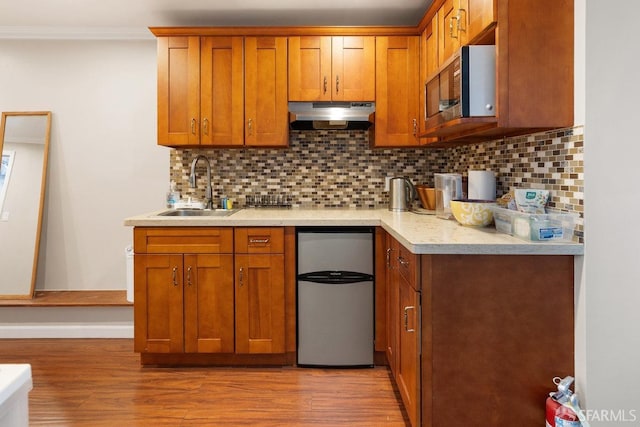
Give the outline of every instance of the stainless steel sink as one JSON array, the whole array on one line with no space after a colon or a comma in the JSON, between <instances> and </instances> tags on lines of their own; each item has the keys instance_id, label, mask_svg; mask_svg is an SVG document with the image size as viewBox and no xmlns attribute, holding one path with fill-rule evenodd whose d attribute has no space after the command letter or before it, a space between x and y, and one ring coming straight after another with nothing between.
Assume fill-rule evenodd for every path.
<instances>
[{"instance_id":1,"label":"stainless steel sink","mask_svg":"<svg viewBox=\"0 0 640 427\"><path fill-rule=\"evenodd\" d=\"M165 216L192 217L224 217L229 216L238 211L240 209L233 209L229 210L219 209L210 210L204 209L172 209L159 213L158 216Z\"/></svg>"}]
</instances>

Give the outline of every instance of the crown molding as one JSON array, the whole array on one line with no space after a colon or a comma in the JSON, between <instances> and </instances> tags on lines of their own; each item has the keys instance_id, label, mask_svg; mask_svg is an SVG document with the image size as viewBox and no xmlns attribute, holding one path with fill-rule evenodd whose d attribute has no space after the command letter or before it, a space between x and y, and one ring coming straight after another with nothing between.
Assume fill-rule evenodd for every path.
<instances>
[{"instance_id":1,"label":"crown molding","mask_svg":"<svg viewBox=\"0 0 640 427\"><path fill-rule=\"evenodd\" d=\"M29 40L153 40L155 38L148 28L128 27L34 27L12 26L0 26L0 39Z\"/></svg>"}]
</instances>

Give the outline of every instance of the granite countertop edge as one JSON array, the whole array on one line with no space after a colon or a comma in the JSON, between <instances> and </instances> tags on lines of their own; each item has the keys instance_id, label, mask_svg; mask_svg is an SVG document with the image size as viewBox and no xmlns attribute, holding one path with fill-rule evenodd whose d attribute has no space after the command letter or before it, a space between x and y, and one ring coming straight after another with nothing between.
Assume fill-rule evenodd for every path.
<instances>
[{"instance_id":1,"label":"granite countertop edge","mask_svg":"<svg viewBox=\"0 0 640 427\"><path fill-rule=\"evenodd\" d=\"M462 226L454 220L444 220L431 215L422 215L410 212L391 212L386 209L330 208L304 209L300 208L282 209L260 209L250 208L240 210L227 217L165 217L157 215L166 209L129 217L124 220L124 225L136 227L251 226L380 226L389 233L414 254L509 255L584 255L584 245L580 243L548 242L528 242L496 231L494 227L476 228Z\"/></svg>"}]
</instances>

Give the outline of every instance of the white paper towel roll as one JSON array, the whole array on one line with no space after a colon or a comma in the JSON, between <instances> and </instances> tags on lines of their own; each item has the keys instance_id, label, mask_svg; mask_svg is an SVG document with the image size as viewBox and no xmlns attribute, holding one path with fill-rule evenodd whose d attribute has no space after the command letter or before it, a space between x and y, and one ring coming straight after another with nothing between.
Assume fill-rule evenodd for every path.
<instances>
[{"instance_id":1,"label":"white paper towel roll","mask_svg":"<svg viewBox=\"0 0 640 427\"><path fill-rule=\"evenodd\" d=\"M494 171L478 170L468 170L468 199L492 200L496 200L496 179Z\"/></svg>"}]
</instances>

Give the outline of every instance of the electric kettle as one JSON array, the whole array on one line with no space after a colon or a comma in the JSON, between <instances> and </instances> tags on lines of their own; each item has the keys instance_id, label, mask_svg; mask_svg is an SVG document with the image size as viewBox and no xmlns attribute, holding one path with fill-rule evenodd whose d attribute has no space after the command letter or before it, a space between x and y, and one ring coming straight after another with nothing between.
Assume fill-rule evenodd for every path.
<instances>
[{"instance_id":1,"label":"electric kettle","mask_svg":"<svg viewBox=\"0 0 640 427\"><path fill-rule=\"evenodd\" d=\"M409 178L405 177L394 177L390 179L389 208L390 211L410 211L412 203L415 198L416 192L415 188Z\"/></svg>"}]
</instances>

